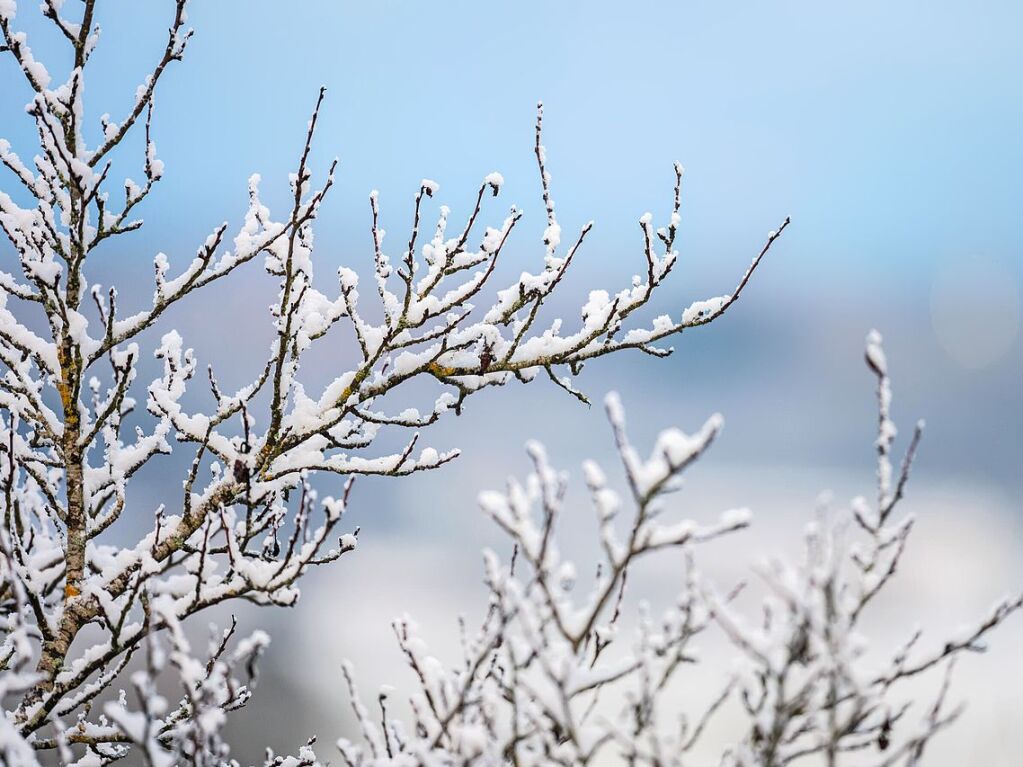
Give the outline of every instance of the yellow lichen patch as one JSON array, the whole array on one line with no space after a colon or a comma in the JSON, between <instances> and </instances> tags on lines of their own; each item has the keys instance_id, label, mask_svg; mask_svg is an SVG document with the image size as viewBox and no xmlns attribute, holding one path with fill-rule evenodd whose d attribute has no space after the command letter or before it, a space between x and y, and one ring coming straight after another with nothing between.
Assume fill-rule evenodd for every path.
<instances>
[{"instance_id":1,"label":"yellow lichen patch","mask_svg":"<svg viewBox=\"0 0 1023 767\"><path fill-rule=\"evenodd\" d=\"M65 413L71 412L71 389L63 379L57 381L57 388Z\"/></svg>"},{"instance_id":2,"label":"yellow lichen patch","mask_svg":"<svg viewBox=\"0 0 1023 767\"><path fill-rule=\"evenodd\" d=\"M64 591L65 597L70 598L78 596L82 593L74 584L67 584Z\"/></svg>"},{"instance_id":3,"label":"yellow lichen patch","mask_svg":"<svg viewBox=\"0 0 1023 767\"><path fill-rule=\"evenodd\" d=\"M457 372L455 368L447 367L434 362L429 364L427 370L433 375L439 377L448 377L453 375Z\"/></svg>"}]
</instances>

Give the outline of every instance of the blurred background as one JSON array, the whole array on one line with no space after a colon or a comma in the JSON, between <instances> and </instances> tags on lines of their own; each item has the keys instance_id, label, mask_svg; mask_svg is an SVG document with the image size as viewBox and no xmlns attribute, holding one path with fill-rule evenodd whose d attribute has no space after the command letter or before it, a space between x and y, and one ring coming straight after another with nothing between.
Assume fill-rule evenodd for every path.
<instances>
[{"instance_id":1,"label":"blurred background","mask_svg":"<svg viewBox=\"0 0 1023 767\"><path fill-rule=\"evenodd\" d=\"M454 220L465 217L482 176L496 169L507 179L499 199L489 202L487 224L498 224L512 202L527 212L505 253L503 282L542 265L543 210L532 148L535 103L544 100L549 169L565 237L592 218L596 223L555 308L571 322L591 288L622 288L643 263L638 217L650 210L658 226L670 213L674 160L686 165L679 265L647 317L730 291L772 228L794 219L739 303L715 325L679 336L670 359L618 355L586 366L577 384L597 402L612 388L622 392L635 444L646 448L662 426L694 430L715 410L726 415L726 430L677 498L678 513L707 521L729 506L750 506L756 524L733 542L702 551L706 570L730 584L764 554L794 550L821 490L832 490L837 505L873 492L874 380L861 362L864 335L874 326L884 334L895 387L894 416L906 438L918 416L929 423L905 508L921 517L902 577L873 617L879 645L895 643L920 622L936 639L1023 583L1023 344L1019 337L1023 259L1018 190L1023 171L1023 49L1019 44L1023 8L1010 1L722 4L705 2L350 3L196 0L189 12L196 33L185 60L161 82L153 134L168 171L145 211L145 230L99 253L91 280L120 286L125 312L148 301L156 251L184 266L213 226L244 214L248 174L262 173L264 199L281 208L319 85L329 88L313 156L319 169L340 156L338 179L317 226L316 262L325 291L341 263L371 274L368 192L378 188L391 253L402 247L419 179L434 178ZM479 549L506 546L475 506L476 494L528 469L522 446L529 437L545 442L554 462L577 476L584 456L616 467L601 407L587 408L546 381L479 394L462 417L437 424L427 443L464 454L442 471L401 480L357 482L348 523L363 526L358 552L308 578L300 604L291 611L241 611L242 628L265 627L273 637L256 698L234 726L241 761L260 760L263 744L288 750L315 733L325 745L353 731L339 661L352 658L367 694L383 683L409 688L388 623L410 611L441 658L457 657L457 615L479 616L484 608ZM1023 742L1023 618L994 635L990 653L962 662L954 694L971 702L961 724L941 737L932 765L1017 765ZM225 389L253 378L269 337L273 282L254 263L228 283L179 306L163 327L177 326L202 363L215 359ZM109 1L97 13L104 32L87 88L90 119L127 112L139 80L161 52L171 3ZM10 66L0 71L0 133L31 156L32 126L19 110L30 96ZM144 475L138 520L124 520L120 535L149 524L152 506L181 492L176 467L183 455ZM585 567L590 513L578 491L564 525ZM55 48L28 2L17 19L39 59ZM670 599L677 562L639 580L634 595ZM342 354L326 345L304 373L312 383L335 377ZM121 153L126 172L142 178L137 145ZM713 675L694 678L694 696L716 691ZM727 647L706 650L726 670Z\"/></svg>"}]
</instances>

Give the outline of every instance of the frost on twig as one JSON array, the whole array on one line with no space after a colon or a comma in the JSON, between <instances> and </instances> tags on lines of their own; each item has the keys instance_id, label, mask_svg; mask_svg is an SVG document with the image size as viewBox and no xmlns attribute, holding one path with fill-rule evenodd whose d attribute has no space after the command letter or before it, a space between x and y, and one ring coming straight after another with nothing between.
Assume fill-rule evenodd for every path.
<instances>
[{"instance_id":1,"label":"frost on twig","mask_svg":"<svg viewBox=\"0 0 1023 767\"><path fill-rule=\"evenodd\" d=\"M871 752L874 764L917 764L932 737L957 717L961 709L948 703L948 679L958 655L983 650L982 637L1023 604L1023 595L1008 596L959 634L939 642L927 641L918 629L908 632L905 643L884 654L889 659L879 665L870 659L861 619L866 608L895 577L914 524L914 516L897 514L925 424L917 422L896 476L890 461L897 431L890 412L892 396L888 368L879 333L872 331L866 341L866 363L878 381L877 498L873 504L861 497L852 500L848 513L830 519L824 515L806 528L804 560L796 564L773 559L760 573L769 593L756 626L745 622L708 590L708 606L715 619L742 654L744 663L736 685L750 725L747 735L726 753L726 765L784 765L813 755L834 766L846 752ZM946 678L921 720L920 703L905 695L902 683L944 665Z\"/></svg>"},{"instance_id":2,"label":"frost on twig","mask_svg":"<svg viewBox=\"0 0 1023 767\"><path fill-rule=\"evenodd\" d=\"M540 445L528 446L534 470L523 484L512 479L504 492L483 493L481 507L512 540L510 563L489 552L484 556L490 601L477 634L463 642L465 660L451 669L430 655L409 617L394 623L398 641L413 674L412 721L405 722L383 710L377 721L360 702L349 665L344 668L362 739L342 739L338 745L347 765L480 764L582 764L679 765L703 763L692 754L714 716L725 710L728 736L719 763L731 767L777 767L790 764L917 765L933 737L956 719L962 709L948 700L953 663L962 655L982 650L984 636L1023 604L1021 595L1004 599L955 637L929 642L916 629L895 649L872 648L860 625L864 609L893 578L911 530L912 518L896 516L923 427L917 426L897 477L887 467L896 432L890 417L891 389L879 334L870 333L866 361L879 382L878 503L856 498L845 514L822 518L807 528L803 561L773 560L758 572L767 587L760 617L751 622L737 608L735 598L741 586L721 595L694 566L701 543L747 526L746 511L725 512L713 525L663 521L663 495L708 447L721 425L716 415L692 436L673 429L660 434L648 459L629 443L618 397L608 396L607 409L629 492L625 500L612 490L602 469L589 461L584 470L599 526L599 570L592 588L578 595L576 566L560 556L555 527L561 515L567 477L551 467ZM659 617L642 601L637 611L626 588L630 564L660 549L681 555L686 568L681 593ZM721 641L722 635L737 651L736 663L694 718L686 718L699 696L686 671L701 658L698 642ZM942 672L933 700L913 699L904 682L933 670ZM630 638L621 625L633 611L639 614ZM680 708L677 690L688 693Z\"/></svg>"},{"instance_id":3,"label":"frost on twig","mask_svg":"<svg viewBox=\"0 0 1023 767\"><path fill-rule=\"evenodd\" d=\"M643 458L628 441L621 403L613 393L605 401L630 493L624 499L612 488L601 466L586 462L585 476L598 526L596 546L600 553L596 577L588 589L578 588L576 566L561 556L556 529L562 513L567 477L550 465L544 448L533 442L527 448L534 469L524 483L511 479L505 491L482 493L480 506L512 540L514 555L508 564L488 550L484 556L490 602L481 626L465 643L465 661L450 671L429 655L408 617L394 623L398 641L420 689L409 699L415 720L407 725L396 721L372 722L365 716L356 696L354 706L365 737L363 746L344 740L338 744L348 765L465 763L586 764L609 749L630 753L631 761L643 760L648 737L657 733L656 704L674 674L688 661L692 640L710 625L710 616L697 597L693 552L699 545L747 526L750 514L744 509L726 511L710 524L663 520L665 494L676 488L687 469L707 450L722 425L717 415L691 436L674 429L661 433L649 458ZM645 615L631 651L607 652L611 644L624 643L619 630L631 565L643 558L666 549L681 554L687 564L686 589L675 605L657 619ZM684 731L675 739L657 745L681 759L699 733ZM620 720L608 720L598 706L602 695L626 698Z\"/></svg>"},{"instance_id":4,"label":"frost on twig","mask_svg":"<svg viewBox=\"0 0 1023 767\"><path fill-rule=\"evenodd\" d=\"M643 272L619 292L592 291L575 323L544 319L542 310L577 256L592 226L562 241L538 113L534 144L546 220L541 261L507 285L496 286L497 263L523 212L513 208L494 225L484 226L485 209L504 183L498 172L483 177L466 220L456 225L447 206L431 207L439 185L422 180L408 236L390 251L378 194L369 196L374 271L368 282L347 267L339 269L334 291L314 288L314 224L335 178L336 161L315 184L310 155L324 93L316 100L284 210L272 213L261 197L259 175L249 178L247 215L237 228L225 223L206 236L184 268L156 253L152 292L144 291L139 311L126 312L118 288L90 280L94 252L142 226L139 214L165 173L154 139L153 105L158 86L173 63L183 58L190 39L185 0L168 2L170 22L164 43L125 112L113 116L86 109L86 72L99 37L98 1L43 0L41 11L68 52L68 70L51 74L18 29L15 0L0 0L0 63L30 98L26 111L39 143L25 148L0 139L0 158L12 190L0 192L0 223L11 267L0 269L0 476L3 485L2 558L0 565L0 689L7 714L0 723L0 754L23 765L37 749L83 765L116 762L132 746L152 765L180 758L195 764L219 763L227 749L215 734L222 713L244 703L227 647L208 659L216 690L200 689L178 626L202 610L239 599L262 605L294 605L300 578L309 568L336 560L355 546L355 531L339 534L352 479L361 475L402 476L443 466L458 453L420 444L420 432L448 414L460 413L467 398L479 390L543 375L583 400L571 381L586 361L628 348L665 356L665 338L719 318L736 300L787 221L766 242L732 292L641 325L635 316L676 265L682 170L677 166L669 223L655 232L650 214L641 217ZM169 308L259 259L278 288L271 312L273 340L247 384L231 392L162 318ZM152 510L131 483L144 466L175 448L191 451L179 505ZM302 355L330 334L330 343L357 347L355 359L319 390L308 389L299 376ZM172 667L182 673L183 708L156 704L154 676ZM99 705L130 663L145 655L146 670L133 678L125 709ZM432 401L420 408L396 408L390 395L414 379L434 386ZM132 545L117 545L109 531L124 516L152 520L149 531ZM115 181L131 133L141 138L140 174ZM637 543L651 549L674 544L673 532L651 527ZM163 372L149 384L137 380L140 361L155 353ZM405 432L404 447L388 454L376 440L383 432ZM311 477L337 475L333 496L320 497ZM159 633L171 635L169 660L161 659ZM195 389L209 387L204 408Z\"/></svg>"}]
</instances>

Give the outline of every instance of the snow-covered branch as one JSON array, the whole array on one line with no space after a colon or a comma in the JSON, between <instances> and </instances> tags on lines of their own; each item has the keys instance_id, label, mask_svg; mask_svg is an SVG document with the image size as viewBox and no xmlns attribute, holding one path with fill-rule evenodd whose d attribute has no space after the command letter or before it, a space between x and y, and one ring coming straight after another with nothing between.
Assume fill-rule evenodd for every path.
<instances>
[{"instance_id":1,"label":"snow-covered branch","mask_svg":"<svg viewBox=\"0 0 1023 767\"><path fill-rule=\"evenodd\" d=\"M352 480L359 475L401 476L442 467L459 453L421 444L420 432L448 414L460 414L468 397L483 389L544 376L585 402L572 380L588 360L631 348L664 357L667 337L717 319L735 302L788 220L770 236L731 292L643 323L637 316L679 260L674 241L680 220L682 168L676 165L673 201L666 226L655 230L651 214L641 217L640 273L622 290L592 290L575 323L545 317L544 309L583 246L593 224L562 243L538 109L534 147L546 220L541 260L510 283L499 284L501 254L523 213L514 207L488 227L483 222L504 181L496 171L481 179L470 214L449 230L450 208L432 205L439 185L424 179L416 192L414 224L395 252L385 242L384 211L376 191L370 195L373 264L369 291L354 270L342 267L334 291L314 288L314 226L334 181L336 162L319 178L309 162L324 93L315 101L284 211L271 212L261 196L259 175L249 178L247 211L240 225L223 224L207 235L183 269L164 253L155 254L153 290L134 314L123 311L118 286L101 286L91 278L95 252L143 227L139 217L165 171L155 146L157 88L190 41L185 0L169 0L167 35L125 112L115 119L85 103L90 57L99 41L100 2L85 0L72 11L62 0L44 0L39 10L65 48L67 67L52 71L37 58L18 22L15 0L0 0L0 60L30 99L25 112L38 142L25 148L0 138L0 158L12 188L0 192L0 223L11 267L0 271L0 475L3 486L0 677L5 709L0 750L10 762L36 750L55 751L63 763L106 764L134 749L152 765L168 763L170 753L197 764L218 763L227 754L216 734L221 715L248 699L231 671L245 652L224 644L205 660L212 688L203 687L179 625L201 610L233 599L282 606L296 603L300 578L309 568L334 561L355 547L355 532L340 533ZM204 364L209 393L205 406L193 384L200 361L179 333L162 322L168 309L259 258L278 292L270 314L274 340L241 389L225 392L211 364ZM662 527L645 511L628 543L607 538L608 568L590 615L557 612L576 648L586 643L634 556L716 535L741 524L734 518L709 528ZM649 465L630 458L630 476L651 504L662 489L653 474L680 471L705 448L717 427L712 422L693 439L670 436ZM191 451L179 506L153 509L131 487L138 472L174 449ZM337 349L353 348L328 385L314 391L301 381L301 362L308 349L328 336ZM131 663L145 656L145 669L130 678L138 705L93 706ZM109 532L125 514L153 522L135 545L115 544ZM158 674L179 672L186 697L169 709L155 693ZM392 392L425 391L420 382L435 390L420 408L395 407ZM142 139L135 180L123 173L130 133ZM140 362L152 354L162 363L162 374L147 384L138 380ZM310 478L315 474L338 475L335 497L320 497ZM379 434L406 431L404 447L391 453L376 447ZM522 550L532 566L547 568L550 550ZM495 518L518 524L509 512L494 510Z\"/></svg>"}]
</instances>

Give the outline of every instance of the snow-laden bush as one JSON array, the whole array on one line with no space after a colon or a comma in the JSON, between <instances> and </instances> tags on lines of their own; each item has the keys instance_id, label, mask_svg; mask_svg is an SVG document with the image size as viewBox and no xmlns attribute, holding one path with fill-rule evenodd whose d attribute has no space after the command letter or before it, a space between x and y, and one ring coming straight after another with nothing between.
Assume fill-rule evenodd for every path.
<instances>
[{"instance_id":1,"label":"snow-laden bush","mask_svg":"<svg viewBox=\"0 0 1023 767\"><path fill-rule=\"evenodd\" d=\"M709 763L690 756L714 715L731 705L730 742L716 762L727 767L777 767L790 764L916 765L935 734L957 719L961 708L948 702L948 681L957 658L983 649L983 637L1023 604L1023 595L1006 597L955 635L937 641L908 626L902 645L872 648L860 625L864 610L894 578L913 525L913 516L897 513L924 424L917 424L897 472L890 461L896 429L889 415L891 391L880 335L870 333L865 358L878 381L877 498L855 497L846 509L822 508L806 530L803 558L798 563L775 558L757 569L766 591L759 614L745 616L733 605L744 583L720 592L695 566L701 544L747 527L751 517L746 509L726 511L713 524L669 520L665 497L714 440L722 421L716 414L691 436L673 428L660 433L647 459L628 441L622 405L615 394L607 396L606 407L628 487L624 499L611 488L603 467L587 461L584 472L599 530L597 577L585 594L576 594L577 567L559 554L557 530L568 476L553 469L541 444L527 447L534 469L525 482L510 480L506 491L482 493L480 506L510 538L510 560L485 551L485 580L491 595L481 624L472 636L464 632L462 663L450 669L431 656L409 617L394 622L396 637L414 677L410 722L388 714L388 695L381 693L379 714L371 713L360 699L350 665L344 671L362 736L359 744L343 738L337 745L351 767L394 765L546 765L621 764L658 766ZM682 589L670 608L656 615L646 603L631 604L626 580L637 560L659 554L685 563ZM686 683L687 670L700 660L699 641L731 642L737 659L699 715L688 719L678 705L679 688L696 700L702 690ZM925 699L907 684L930 671L944 675L932 700ZM631 636L621 628L623 614L638 611L638 626Z\"/></svg>"},{"instance_id":2,"label":"snow-laden bush","mask_svg":"<svg viewBox=\"0 0 1023 767\"><path fill-rule=\"evenodd\" d=\"M552 197L538 114L535 147L546 219L542 261L508 285L495 286L495 266L522 213L514 208L494 227L483 227L484 206L504 183L498 172L483 178L464 223L452 225L449 208L428 209L438 184L424 179L415 196L415 221L392 259L385 248L377 194L370 194L374 272L369 291L349 267L338 270L338 288L326 294L313 285L313 225L334 179L335 164L315 186L309 160L322 94L311 117L284 214L273 215L260 197L260 177L250 178L248 211L240 227L217 226L182 269L161 252L154 257L154 290L121 292L94 282L95 252L143 226L136 217L165 172L153 138L153 95L171 65L182 58L189 40L184 0L175 1L166 43L126 113L115 119L85 104L87 71L99 34L96 0L83 0L72 19L62 0L45 0L40 7L67 56L59 71L34 57L28 36L17 28L15 0L0 0L0 51L6 100L30 96L25 112L39 140L35 146L0 145L6 180L0 195L0 228L9 243L0 277L0 481L3 501L0 534L0 754L8 765L32 765L41 751L67 764L98 765L129 758L151 764L219 764L229 757L220 733L226 714L244 705L251 693L246 680L268 638L260 633L236 642L233 626L208 649L192 647L181 624L207 608L234 600L292 606L299 596L297 581L309 568L336 560L356 546L355 532L339 534L353 478L360 475L400 476L440 467L458 454L417 445L419 431L462 409L468 397L484 388L542 376L583 400L571 381L587 360L633 348L659 357L671 352L657 342L717 319L735 302L787 221L767 241L731 292L639 325L634 317L676 266L682 168L676 165L673 203L665 227L655 229L650 214L641 217L641 273L618 292L592 291L575 323L544 319L542 309L561 283L592 226L565 240ZM247 386L233 392L221 388L213 364L205 370L206 407L192 384L199 362L180 335L161 321L168 309L259 258L280 288L270 314L274 339ZM194 457L183 477L180 506L153 509L131 480L175 443ZM303 354L329 334L336 348L351 348L353 360L323 389L309 390L297 377ZM130 133L142 134L141 180L114 181ZM153 522L134 545L113 545L111 530L124 515ZM423 409L396 409L389 394L421 390L424 382L439 390L435 400ZM164 369L142 394L145 412L136 412L142 355L156 354ZM411 434L402 450L381 456L377 436L402 429ZM313 474L337 475L337 492L321 499L309 480ZM176 677L180 694L171 702L157 693L159 676ZM436 215L436 225L420 231L426 215ZM154 350L142 345L153 336L161 339Z\"/></svg>"}]
</instances>

